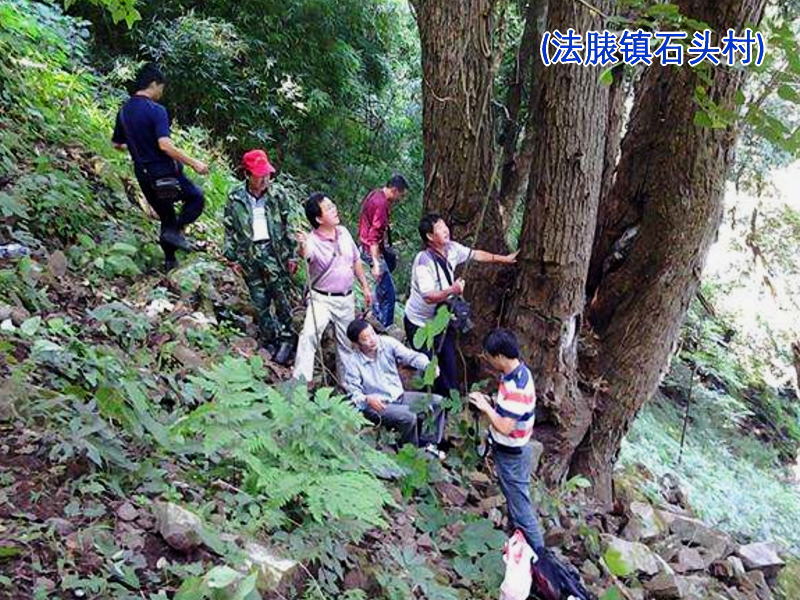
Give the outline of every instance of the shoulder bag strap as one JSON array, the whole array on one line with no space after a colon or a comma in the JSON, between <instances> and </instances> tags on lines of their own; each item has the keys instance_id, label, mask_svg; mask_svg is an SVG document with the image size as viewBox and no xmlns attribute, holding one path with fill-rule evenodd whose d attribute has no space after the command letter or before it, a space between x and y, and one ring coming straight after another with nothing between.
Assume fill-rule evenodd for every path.
<instances>
[{"instance_id":1,"label":"shoulder bag strap","mask_svg":"<svg viewBox=\"0 0 800 600\"><path fill-rule=\"evenodd\" d=\"M448 285L453 286L453 281L447 261L435 252L431 250L428 250L429 255L431 256L437 266L436 271L437 278L440 288L443 289L439 275L439 266L444 272L446 280L447 278Z\"/></svg>"}]
</instances>

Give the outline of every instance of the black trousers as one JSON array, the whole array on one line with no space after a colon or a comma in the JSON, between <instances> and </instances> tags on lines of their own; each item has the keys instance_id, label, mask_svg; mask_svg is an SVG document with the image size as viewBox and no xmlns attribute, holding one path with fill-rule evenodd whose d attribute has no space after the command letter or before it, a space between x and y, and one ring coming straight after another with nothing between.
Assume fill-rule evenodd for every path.
<instances>
[{"instance_id":1,"label":"black trousers","mask_svg":"<svg viewBox=\"0 0 800 600\"><path fill-rule=\"evenodd\" d=\"M449 326L446 331L435 338L434 343L434 350L438 359L438 364L440 372L434 383L433 392L448 399L451 390L458 390L458 376L455 333ZM404 315L404 326L408 343L415 349L431 357L433 353L428 348L416 348L413 343L414 335L420 328L407 319Z\"/></svg>"},{"instance_id":2,"label":"black trousers","mask_svg":"<svg viewBox=\"0 0 800 600\"><path fill-rule=\"evenodd\" d=\"M178 230L196 220L202 213L204 206L204 196L202 191L181 172L177 176L180 183L182 194L180 200L163 200L158 198L153 188L151 178L143 171L138 166L135 170L136 178L145 197L160 219L162 232L169 229ZM171 261L175 259L176 248L170 244L159 241L165 255L165 260ZM182 201L181 213L176 213L175 206L176 201Z\"/></svg>"}]
</instances>

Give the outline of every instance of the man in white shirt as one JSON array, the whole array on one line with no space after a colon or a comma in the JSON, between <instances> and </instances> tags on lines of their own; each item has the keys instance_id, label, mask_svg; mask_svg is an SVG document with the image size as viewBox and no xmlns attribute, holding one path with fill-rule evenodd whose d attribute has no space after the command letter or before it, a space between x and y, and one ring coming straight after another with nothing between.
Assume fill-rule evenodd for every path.
<instances>
[{"instance_id":1,"label":"man in white shirt","mask_svg":"<svg viewBox=\"0 0 800 600\"><path fill-rule=\"evenodd\" d=\"M412 265L411 289L405 308L404 323L407 339L413 345L414 334L435 316L438 306L451 297L464 294L465 282L463 278L455 278L455 267L470 260L493 263L510 264L515 263L518 251L507 255L499 255L481 250L471 249L451 240L448 226L440 214L430 213L422 217L419 226L419 233L425 249L417 254ZM440 372L434 385L434 392L447 398L451 391L458 389L458 376L455 341L455 335L451 327L434 340L434 348ZM430 354L430 350L426 348L416 348L421 351Z\"/></svg>"},{"instance_id":2,"label":"man in white shirt","mask_svg":"<svg viewBox=\"0 0 800 600\"><path fill-rule=\"evenodd\" d=\"M372 327L364 319L356 319L348 326L347 335L354 347L355 351L346 365L345 388L354 404L370 421L398 431L400 435L399 445L407 443L424 448L438 457L442 457L437 448L442 439L444 430L444 418L439 396L422 392L404 391L397 367L398 363L422 371L428 367L430 360L425 354L411 350L390 336L378 336ZM432 427L424 427L428 421L432 421Z\"/></svg>"}]
</instances>

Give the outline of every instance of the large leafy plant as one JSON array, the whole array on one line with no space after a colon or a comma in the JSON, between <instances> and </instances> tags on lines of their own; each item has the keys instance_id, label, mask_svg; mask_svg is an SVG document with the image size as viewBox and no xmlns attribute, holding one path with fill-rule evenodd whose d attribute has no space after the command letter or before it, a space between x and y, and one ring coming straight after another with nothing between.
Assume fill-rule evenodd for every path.
<instances>
[{"instance_id":1,"label":"large leafy plant","mask_svg":"<svg viewBox=\"0 0 800 600\"><path fill-rule=\"evenodd\" d=\"M264 383L265 373L259 357L249 360L228 358L222 363L191 378L197 394L208 401L178 422L173 429L179 442L196 442L196 451L230 467L228 474L232 477L243 471L243 489L262 500L266 510L284 509L282 526L292 521L287 511L318 523L331 519L351 520L375 526L385 526L384 507L393 503L392 497L377 475L395 467L390 459L376 450L360 437L360 428L366 423L362 416L330 389L321 389L312 398L304 386L288 387L280 391Z\"/></svg>"}]
</instances>

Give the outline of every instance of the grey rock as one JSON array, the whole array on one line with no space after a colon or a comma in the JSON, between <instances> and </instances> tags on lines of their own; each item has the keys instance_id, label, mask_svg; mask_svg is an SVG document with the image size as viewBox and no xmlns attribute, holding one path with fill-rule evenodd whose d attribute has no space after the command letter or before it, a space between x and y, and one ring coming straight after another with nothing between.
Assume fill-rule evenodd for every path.
<instances>
[{"instance_id":1,"label":"grey rock","mask_svg":"<svg viewBox=\"0 0 800 600\"><path fill-rule=\"evenodd\" d=\"M675 571L682 574L694 571L701 571L706 569L706 563L698 550L693 548L684 547L677 553L677 563L673 567Z\"/></svg>"},{"instance_id":2,"label":"grey rock","mask_svg":"<svg viewBox=\"0 0 800 600\"><path fill-rule=\"evenodd\" d=\"M640 539L646 542L657 538L666 533L668 527L650 504L642 502L631 502L630 509L633 516L633 520L639 524L639 529Z\"/></svg>"},{"instance_id":3,"label":"grey rock","mask_svg":"<svg viewBox=\"0 0 800 600\"><path fill-rule=\"evenodd\" d=\"M660 600L668 600L686 598L686 589L680 578L674 574L665 573L661 573L643 584L650 597Z\"/></svg>"},{"instance_id":4,"label":"grey rock","mask_svg":"<svg viewBox=\"0 0 800 600\"><path fill-rule=\"evenodd\" d=\"M532 439L530 443L532 448L531 457L531 473L536 473L538 469L541 458L544 451L544 447L542 443L537 440Z\"/></svg>"},{"instance_id":5,"label":"grey rock","mask_svg":"<svg viewBox=\"0 0 800 600\"><path fill-rule=\"evenodd\" d=\"M47 268L54 279L63 279L67 272L68 266L66 257L62 251L57 250L49 255L47 262Z\"/></svg>"},{"instance_id":6,"label":"grey rock","mask_svg":"<svg viewBox=\"0 0 800 600\"><path fill-rule=\"evenodd\" d=\"M759 570L754 570L746 573L741 584L740 588L752 597L753 595L759 600L772 600L773 596L767 583L763 572Z\"/></svg>"},{"instance_id":7,"label":"grey rock","mask_svg":"<svg viewBox=\"0 0 800 600\"><path fill-rule=\"evenodd\" d=\"M25 321L31 317L31 313L23 307L19 306L12 306L10 312L10 316L11 320L14 325L19 326Z\"/></svg>"},{"instance_id":8,"label":"grey rock","mask_svg":"<svg viewBox=\"0 0 800 600\"><path fill-rule=\"evenodd\" d=\"M599 568L595 563L588 559L581 565L580 571L584 579L588 583L594 583L600 580L602 576L601 570Z\"/></svg>"},{"instance_id":9,"label":"grey rock","mask_svg":"<svg viewBox=\"0 0 800 600\"><path fill-rule=\"evenodd\" d=\"M724 558L731 554L735 548L732 538L727 534L713 529L698 519L678 514L659 511L659 515L668 522L670 531L680 538L681 542L701 546L706 550L710 561Z\"/></svg>"},{"instance_id":10,"label":"grey rock","mask_svg":"<svg viewBox=\"0 0 800 600\"><path fill-rule=\"evenodd\" d=\"M254 566L258 572L257 587L262 590L271 590L277 588L289 578L297 567L299 563L293 560L280 558L268 548L260 544L250 542L246 544L244 549L247 556L244 566L244 571L249 573Z\"/></svg>"},{"instance_id":11,"label":"grey rock","mask_svg":"<svg viewBox=\"0 0 800 600\"><path fill-rule=\"evenodd\" d=\"M195 514L173 503L162 503L155 503L153 510L157 529L168 544L177 550L186 551L193 549L201 544L201 533L203 526L202 520Z\"/></svg>"},{"instance_id":12,"label":"grey rock","mask_svg":"<svg viewBox=\"0 0 800 600\"><path fill-rule=\"evenodd\" d=\"M763 570L767 570L773 572L777 570L785 564L778 554L774 545L766 542L759 542L740 546L735 554L741 558L744 566L748 570L752 570L756 569Z\"/></svg>"},{"instance_id":13,"label":"grey rock","mask_svg":"<svg viewBox=\"0 0 800 600\"><path fill-rule=\"evenodd\" d=\"M607 550L610 549L619 552L622 560L632 571L649 575L655 575L661 572L672 573L672 570L663 559L653 552L646 545L636 542L630 542L605 533L601 537Z\"/></svg>"},{"instance_id":14,"label":"grey rock","mask_svg":"<svg viewBox=\"0 0 800 600\"><path fill-rule=\"evenodd\" d=\"M133 521L139 516L139 512L130 502L125 502L117 508L116 513L117 517L124 521Z\"/></svg>"},{"instance_id":15,"label":"grey rock","mask_svg":"<svg viewBox=\"0 0 800 600\"><path fill-rule=\"evenodd\" d=\"M46 520L46 524L52 528L59 536L67 536L75 531L75 526L69 521L65 519L56 517L53 517Z\"/></svg>"}]
</instances>

